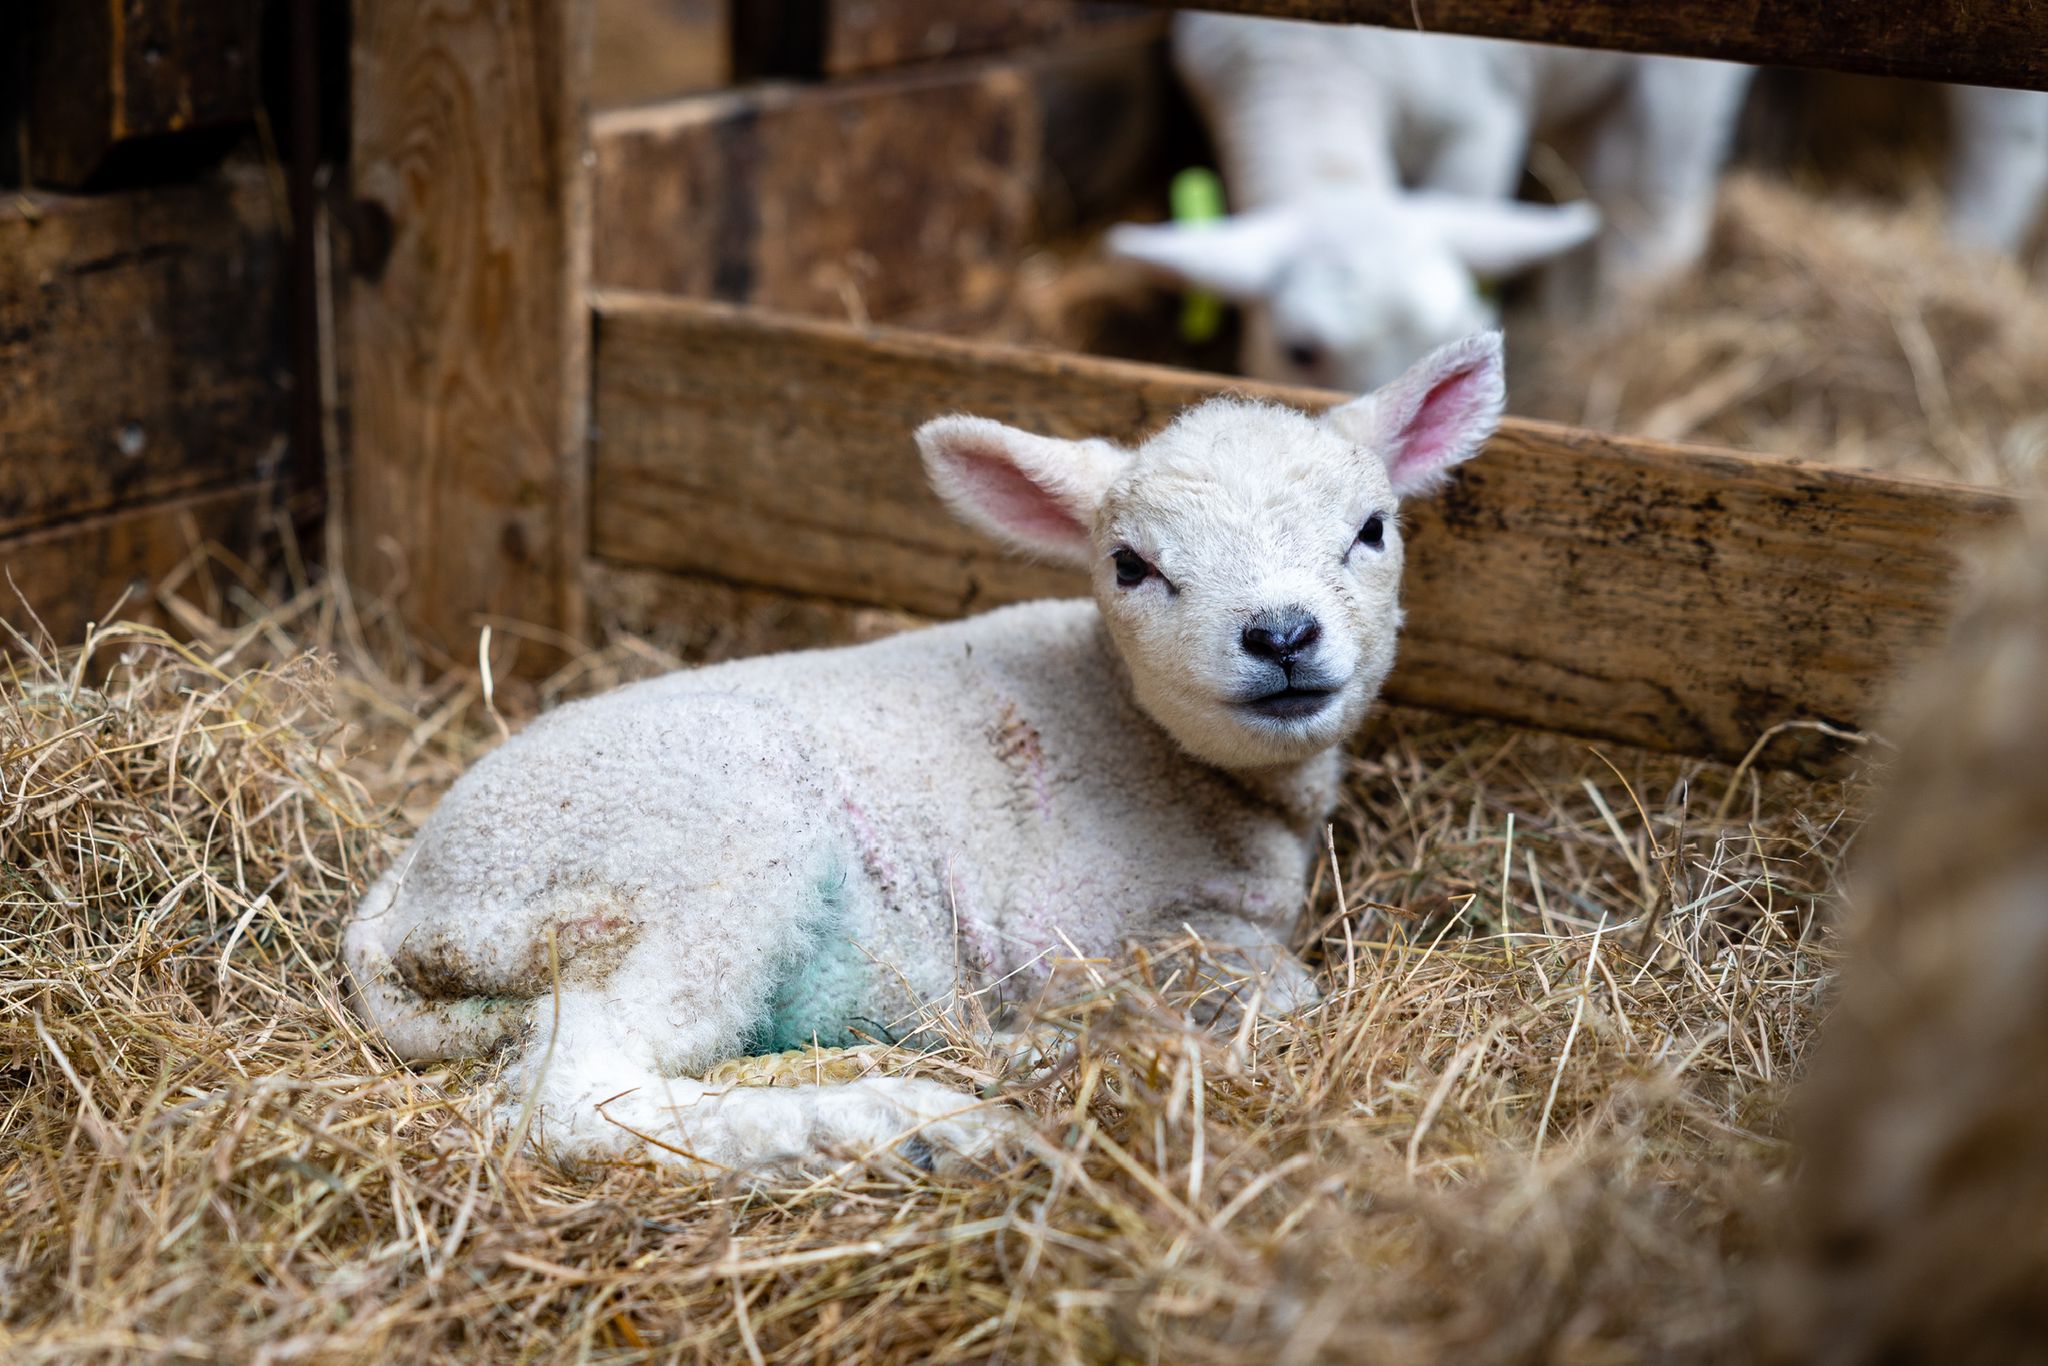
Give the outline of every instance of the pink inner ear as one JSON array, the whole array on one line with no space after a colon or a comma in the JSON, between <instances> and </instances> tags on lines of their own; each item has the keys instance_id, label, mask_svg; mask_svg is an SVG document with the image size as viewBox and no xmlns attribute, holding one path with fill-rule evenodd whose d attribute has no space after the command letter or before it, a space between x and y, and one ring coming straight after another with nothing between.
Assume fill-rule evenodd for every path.
<instances>
[{"instance_id":1,"label":"pink inner ear","mask_svg":"<svg viewBox=\"0 0 2048 1366\"><path fill-rule=\"evenodd\" d=\"M1497 384L1483 362L1462 368L1438 379L1424 395L1418 407L1393 440L1389 463L1389 475L1397 488L1427 481L1446 465L1467 454L1477 428L1484 423L1496 397Z\"/></svg>"},{"instance_id":2,"label":"pink inner ear","mask_svg":"<svg viewBox=\"0 0 2048 1366\"><path fill-rule=\"evenodd\" d=\"M1091 530L1046 490L1022 473L1009 460L970 449L957 452L954 469L976 505L989 517L1023 538L1064 544L1087 543Z\"/></svg>"}]
</instances>

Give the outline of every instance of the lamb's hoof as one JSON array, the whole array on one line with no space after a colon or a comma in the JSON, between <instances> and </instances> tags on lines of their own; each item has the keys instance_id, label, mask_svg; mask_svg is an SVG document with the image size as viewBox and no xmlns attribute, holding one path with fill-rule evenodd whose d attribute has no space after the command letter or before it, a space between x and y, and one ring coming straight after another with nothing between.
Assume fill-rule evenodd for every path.
<instances>
[{"instance_id":1,"label":"lamb's hoof","mask_svg":"<svg viewBox=\"0 0 2048 1366\"><path fill-rule=\"evenodd\" d=\"M988 1175L1014 1163L1030 1130L1023 1114L1009 1105L993 1104L931 1081L897 1078L873 1078L862 1085L872 1089L866 1100L882 1112L870 1112L865 1126L899 1157L920 1171L941 1175Z\"/></svg>"}]
</instances>

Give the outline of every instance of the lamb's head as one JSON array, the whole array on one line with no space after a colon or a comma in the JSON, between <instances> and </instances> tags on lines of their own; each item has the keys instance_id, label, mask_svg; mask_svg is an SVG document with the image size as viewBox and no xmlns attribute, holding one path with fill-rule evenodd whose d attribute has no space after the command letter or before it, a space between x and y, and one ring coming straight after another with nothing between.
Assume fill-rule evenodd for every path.
<instances>
[{"instance_id":1,"label":"lamb's head","mask_svg":"<svg viewBox=\"0 0 2048 1366\"><path fill-rule=\"evenodd\" d=\"M1106 239L1111 254L1140 264L1165 278L1217 294L1242 306L1245 318L1242 364L1247 373L1268 379L1356 390L1385 384L1428 350L1493 324L1495 312L1478 279L1509 276L1588 242L1599 231L1600 214L1589 204L1544 205L1422 193L1335 189L1206 224L1120 225Z\"/></svg>"},{"instance_id":2,"label":"lamb's head","mask_svg":"<svg viewBox=\"0 0 2048 1366\"><path fill-rule=\"evenodd\" d=\"M1218 398L1189 409L1133 451L1102 440L1054 440L976 417L944 417L925 424L916 435L935 489L963 519L1030 553L1086 569L1138 704L1195 757L1227 768L1246 769L1298 762L1345 739L1365 716L1395 660L1403 554L1398 502L1436 486L1494 430L1504 396L1500 337L1487 332L1441 348L1383 389L1314 417L1270 403Z\"/></svg>"}]
</instances>

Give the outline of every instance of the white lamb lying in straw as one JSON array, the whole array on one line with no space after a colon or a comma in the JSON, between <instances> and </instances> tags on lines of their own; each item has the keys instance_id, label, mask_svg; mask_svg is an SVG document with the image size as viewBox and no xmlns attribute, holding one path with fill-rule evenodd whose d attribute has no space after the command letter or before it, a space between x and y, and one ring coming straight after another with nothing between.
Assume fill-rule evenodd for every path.
<instances>
[{"instance_id":1,"label":"white lamb lying in straw","mask_svg":"<svg viewBox=\"0 0 2048 1366\"><path fill-rule=\"evenodd\" d=\"M1217 398L1189 410L1137 448L1032 435L975 417L940 417L916 433L932 482L962 518L1025 550L1090 571L1095 601L1039 601L853 648L758 658L652 680L546 715L464 775L359 908L345 942L362 1009L403 1057L423 1060L514 1045L506 1109L532 1104L539 1141L570 1160L645 1152L678 1162L746 1166L896 1146L918 1160L983 1153L1015 1119L934 1082L892 1077L837 1084L719 1090L693 1078L734 1055L898 1033L928 1008L1001 980L1035 986L1050 955L1101 954L1194 931L1256 972L1262 1009L1281 1013L1317 999L1306 967L1286 948L1324 825L1339 794L1339 747L1371 708L1395 658L1403 551L1396 503L1439 482L1496 428L1504 395L1500 338L1486 333L1441 349L1385 389L1315 417L1265 403Z\"/></svg>"}]
</instances>

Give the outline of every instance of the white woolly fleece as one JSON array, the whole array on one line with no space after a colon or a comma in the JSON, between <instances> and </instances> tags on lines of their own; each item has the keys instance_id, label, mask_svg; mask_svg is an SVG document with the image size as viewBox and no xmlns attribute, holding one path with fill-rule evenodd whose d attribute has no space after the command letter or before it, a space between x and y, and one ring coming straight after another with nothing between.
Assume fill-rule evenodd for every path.
<instances>
[{"instance_id":1,"label":"white woolly fleece","mask_svg":"<svg viewBox=\"0 0 2048 1366\"><path fill-rule=\"evenodd\" d=\"M1027 604L857 647L763 657L654 679L547 714L466 773L359 907L344 944L362 1009L403 1057L424 1060L514 1044L507 1109L534 1103L539 1142L570 1160L639 1151L683 1163L747 1166L899 1141L916 1157L981 1153L1011 1121L941 1086L905 1080L718 1093L696 1079L718 1061L751 1052L903 1034L920 1012L996 982L1012 1000L1042 981L1051 956L1107 954L1192 927L1263 974L1267 1007L1286 1011L1316 997L1306 969L1285 947L1339 782L1338 745L1366 713L1394 657L1401 555L1395 502L1473 452L1499 418L1499 340L1490 336L1447 348L1390 389L1321 420L1267 405L1215 401L1189 412L1137 450L1034 436L988 422L945 418L919 434L935 483L973 520L1021 545L1091 566L1098 600ZM1151 573L1126 584L1138 547Z\"/></svg>"}]
</instances>

